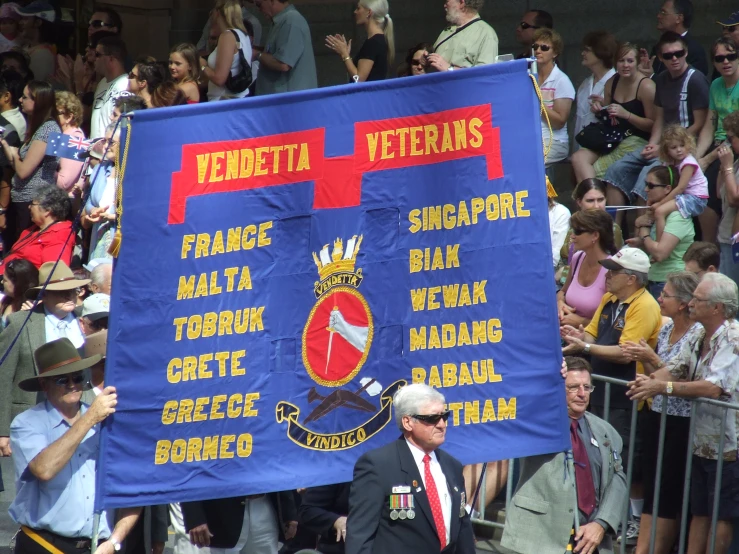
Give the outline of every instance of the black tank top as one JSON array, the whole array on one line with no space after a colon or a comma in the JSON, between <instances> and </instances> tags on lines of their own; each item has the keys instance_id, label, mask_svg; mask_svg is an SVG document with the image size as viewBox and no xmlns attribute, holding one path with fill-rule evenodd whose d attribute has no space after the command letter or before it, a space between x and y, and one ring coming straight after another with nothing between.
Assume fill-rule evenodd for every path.
<instances>
[{"instance_id":1,"label":"black tank top","mask_svg":"<svg viewBox=\"0 0 739 554\"><path fill-rule=\"evenodd\" d=\"M635 98L629 101L621 103L614 99L616 88L621 76L617 73L614 77L611 94L613 103L619 104L621 106L630 113L640 117L645 117L645 113L643 103L638 98L638 91L641 84L647 77L643 78L638 82ZM633 135L640 137L647 141L650 139L651 133L640 130L625 119L619 118L620 125L623 130L626 131L630 130Z\"/></svg>"}]
</instances>

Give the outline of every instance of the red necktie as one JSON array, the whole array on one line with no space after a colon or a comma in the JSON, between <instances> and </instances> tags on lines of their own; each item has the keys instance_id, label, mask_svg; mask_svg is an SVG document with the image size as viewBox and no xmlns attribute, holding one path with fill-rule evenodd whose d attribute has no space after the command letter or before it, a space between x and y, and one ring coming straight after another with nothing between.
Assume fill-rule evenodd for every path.
<instances>
[{"instance_id":1,"label":"red necktie","mask_svg":"<svg viewBox=\"0 0 739 554\"><path fill-rule=\"evenodd\" d=\"M586 448L577 431L578 427L578 420L571 419L571 440L574 459L576 483L579 510L583 512L586 516L590 516L595 508L596 493L592 477L592 471Z\"/></svg>"},{"instance_id":2,"label":"red necktie","mask_svg":"<svg viewBox=\"0 0 739 554\"><path fill-rule=\"evenodd\" d=\"M446 529L440 500L434 479L430 469L431 457L427 454L423 457L424 469L424 475L427 495L431 508L440 543L442 551L446 547Z\"/></svg>"}]
</instances>

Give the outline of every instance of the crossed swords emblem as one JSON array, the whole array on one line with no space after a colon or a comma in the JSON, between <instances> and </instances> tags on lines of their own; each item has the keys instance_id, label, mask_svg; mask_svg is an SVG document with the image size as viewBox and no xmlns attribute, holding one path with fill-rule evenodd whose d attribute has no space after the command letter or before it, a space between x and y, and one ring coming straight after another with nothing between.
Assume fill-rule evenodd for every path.
<instances>
[{"instance_id":1,"label":"crossed swords emblem","mask_svg":"<svg viewBox=\"0 0 739 554\"><path fill-rule=\"evenodd\" d=\"M344 406L351 409L374 414L377 410L373 404L361 396L364 392L371 396L375 396L382 391L382 385L373 378L365 377L359 381L363 385L356 391L342 389L336 390L325 396L318 393L313 386L308 393L308 402L312 403L319 399L321 401L306 418L303 423L308 423L319 419L338 408Z\"/></svg>"}]
</instances>

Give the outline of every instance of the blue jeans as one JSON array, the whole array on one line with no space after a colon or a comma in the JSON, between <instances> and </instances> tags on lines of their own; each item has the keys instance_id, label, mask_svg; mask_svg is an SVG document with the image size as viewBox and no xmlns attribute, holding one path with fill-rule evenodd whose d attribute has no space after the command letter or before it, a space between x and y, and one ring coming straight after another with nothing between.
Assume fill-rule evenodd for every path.
<instances>
[{"instance_id":1,"label":"blue jeans","mask_svg":"<svg viewBox=\"0 0 739 554\"><path fill-rule=\"evenodd\" d=\"M630 203L634 203L639 196L646 201L646 176L650 169L661 164L658 158L648 160L643 157L640 152L631 152L610 166L607 170L603 180L620 190L627 198Z\"/></svg>"}]
</instances>

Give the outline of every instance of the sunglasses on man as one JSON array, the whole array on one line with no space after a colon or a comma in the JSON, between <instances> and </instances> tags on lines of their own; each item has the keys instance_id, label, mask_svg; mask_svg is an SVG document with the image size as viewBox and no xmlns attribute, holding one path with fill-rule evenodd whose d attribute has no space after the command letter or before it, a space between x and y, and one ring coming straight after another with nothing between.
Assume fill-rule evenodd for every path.
<instances>
[{"instance_id":1,"label":"sunglasses on man","mask_svg":"<svg viewBox=\"0 0 739 554\"><path fill-rule=\"evenodd\" d=\"M540 29L540 27L538 26L533 25L529 24L523 21L519 23L519 25L522 30L533 29Z\"/></svg>"},{"instance_id":2,"label":"sunglasses on man","mask_svg":"<svg viewBox=\"0 0 739 554\"><path fill-rule=\"evenodd\" d=\"M412 415L411 417L420 421L427 424L434 425L438 424L439 421L443 419L444 423L447 421L451 413L450 411L446 411L445 413L439 414L422 415L420 414Z\"/></svg>"},{"instance_id":3,"label":"sunglasses on man","mask_svg":"<svg viewBox=\"0 0 739 554\"><path fill-rule=\"evenodd\" d=\"M675 58L679 59L684 57L687 53L685 49L682 49L677 51L671 52L667 52L663 53L661 57L665 60L671 60Z\"/></svg>"},{"instance_id":4,"label":"sunglasses on man","mask_svg":"<svg viewBox=\"0 0 739 554\"><path fill-rule=\"evenodd\" d=\"M739 56L737 53L729 53L731 54L723 55L715 55L713 59L714 59L714 62L719 63L724 63L722 62L727 61L731 62L736 61Z\"/></svg>"},{"instance_id":5,"label":"sunglasses on man","mask_svg":"<svg viewBox=\"0 0 739 554\"><path fill-rule=\"evenodd\" d=\"M85 378L84 374L80 373L80 374L69 375L65 375L49 380L57 386L62 387L67 386L68 383L72 383L74 385L79 385L85 382Z\"/></svg>"},{"instance_id":6,"label":"sunglasses on man","mask_svg":"<svg viewBox=\"0 0 739 554\"><path fill-rule=\"evenodd\" d=\"M106 22L102 20L93 20L89 22L89 26L95 28L114 27L114 25Z\"/></svg>"}]
</instances>

